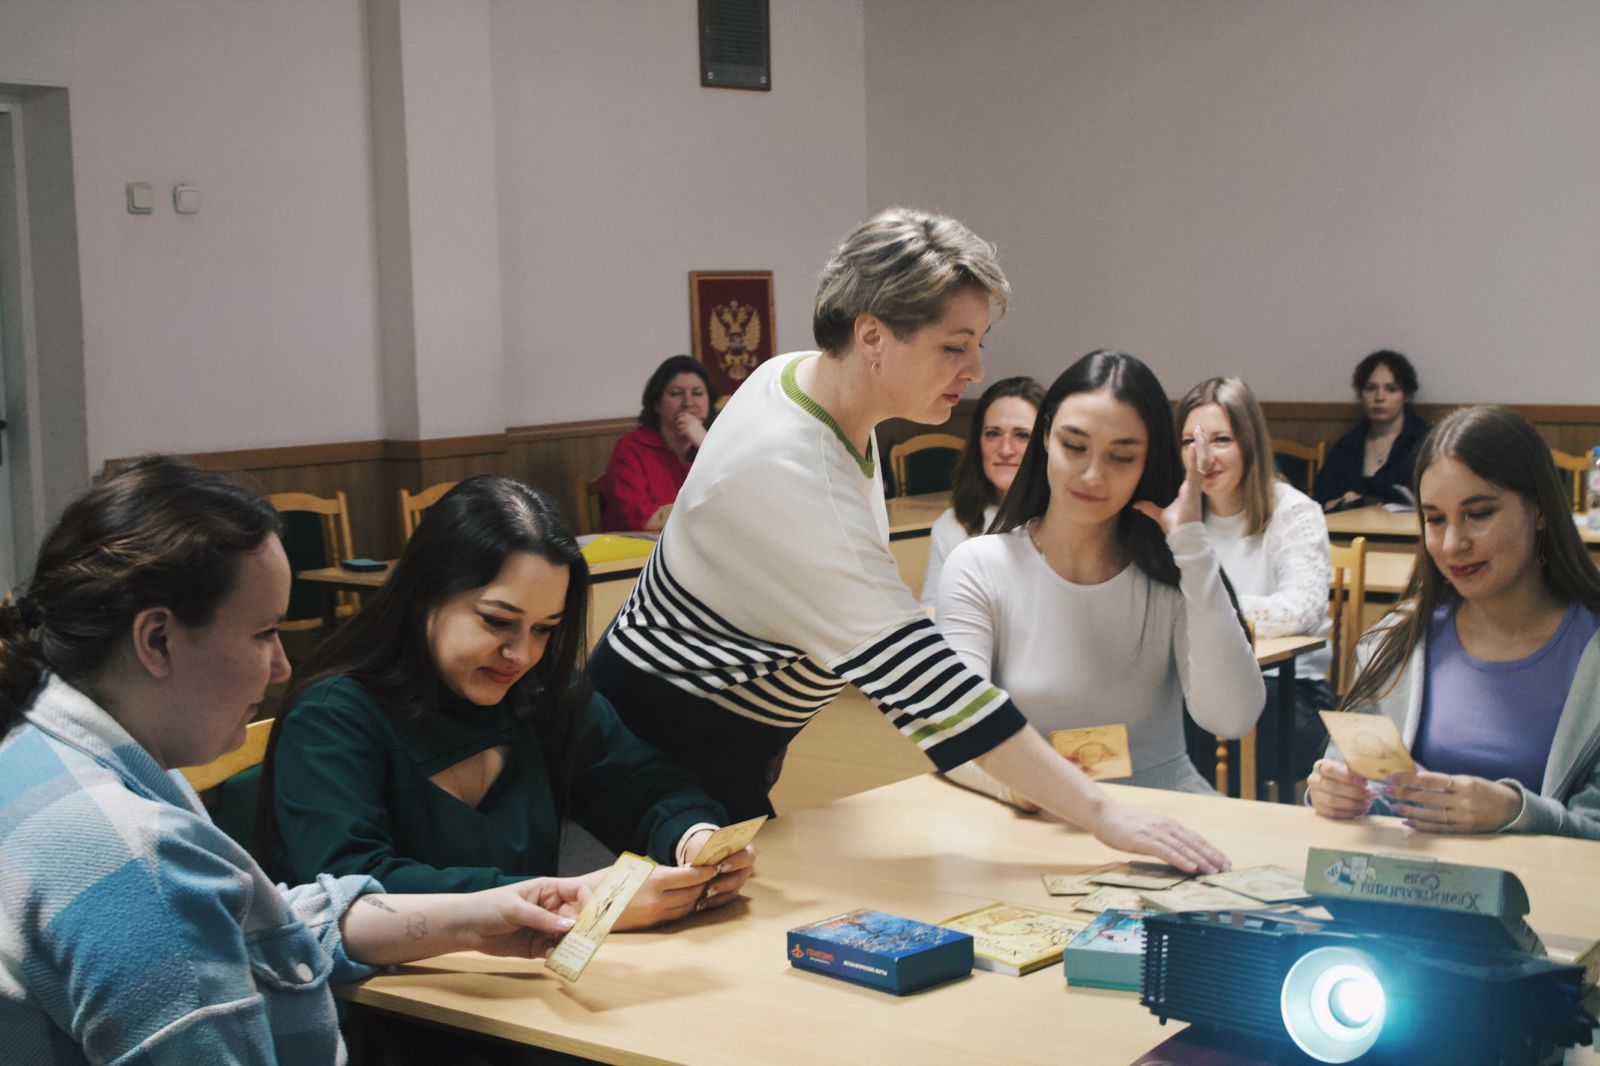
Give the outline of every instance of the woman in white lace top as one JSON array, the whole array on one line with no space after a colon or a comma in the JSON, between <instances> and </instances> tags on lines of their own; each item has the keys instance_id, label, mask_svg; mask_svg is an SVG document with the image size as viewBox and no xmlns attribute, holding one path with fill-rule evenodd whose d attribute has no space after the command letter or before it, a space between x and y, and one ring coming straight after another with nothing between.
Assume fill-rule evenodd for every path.
<instances>
[{"instance_id":1,"label":"woman in white lace top","mask_svg":"<svg viewBox=\"0 0 1600 1066\"><path fill-rule=\"evenodd\" d=\"M1202 431L1212 442L1207 465L1202 471L1206 530L1212 546L1236 592L1242 613L1253 625L1258 638L1328 633L1328 591L1331 579L1330 547L1325 518L1318 504L1286 483L1277 473L1265 417L1248 384L1236 377L1214 377L1199 383L1179 402L1177 417L1185 445ZM1317 711L1337 704L1325 677L1330 655L1326 648L1302 658L1296 666L1296 772L1303 775L1325 747L1326 739ZM1262 716L1259 740L1270 751L1276 742L1276 715ZM1276 670L1266 679L1268 706L1276 700Z\"/></svg>"}]
</instances>

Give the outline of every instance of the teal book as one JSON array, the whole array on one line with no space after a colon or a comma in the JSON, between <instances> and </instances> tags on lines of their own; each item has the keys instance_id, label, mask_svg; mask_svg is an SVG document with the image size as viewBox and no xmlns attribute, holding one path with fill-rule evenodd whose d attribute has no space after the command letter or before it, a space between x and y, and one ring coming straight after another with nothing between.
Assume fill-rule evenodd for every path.
<instances>
[{"instance_id":1,"label":"teal book","mask_svg":"<svg viewBox=\"0 0 1600 1066\"><path fill-rule=\"evenodd\" d=\"M968 934L874 910L860 909L787 931L788 953L791 965L901 995L971 973L973 965L973 938Z\"/></svg>"},{"instance_id":2,"label":"teal book","mask_svg":"<svg viewBox=\"0 0 1600 1066\"><path fill-rule=\"evenodd\" d=\"M1068 985L1135 991L1142 990L1145 939L1144 920L1149 911L1107 909L1068 942L1063 951L1063 966Z\"/></svg>"}]
</instances>

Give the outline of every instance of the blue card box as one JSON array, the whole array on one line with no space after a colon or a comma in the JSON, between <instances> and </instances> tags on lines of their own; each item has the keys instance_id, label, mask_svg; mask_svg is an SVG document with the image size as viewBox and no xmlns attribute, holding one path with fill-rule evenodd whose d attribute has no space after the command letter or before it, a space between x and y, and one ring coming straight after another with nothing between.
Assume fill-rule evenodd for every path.
<instances>
[{"instance_id":1,"label":"blue card box","mask_svg":"<svg viewBox=\"0 0 1600 1066\"><path fill-rule=\"evenodd\" d=\"M970 973L973 966L973 938L968 934L874 910L861 909L791 930L787 934L788 956L793 967L822 973L901 995Z\"/></svg>"}]
</instances>

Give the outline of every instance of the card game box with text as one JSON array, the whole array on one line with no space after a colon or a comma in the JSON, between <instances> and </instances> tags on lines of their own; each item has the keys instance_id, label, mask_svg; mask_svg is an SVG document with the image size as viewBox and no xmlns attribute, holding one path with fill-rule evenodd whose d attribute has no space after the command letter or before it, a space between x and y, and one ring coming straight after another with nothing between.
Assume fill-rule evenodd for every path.
<instances>
[{"instance_id":1,"label":"card game box with text","mask_svg":"<svg viewBox=\"0 0 1600 1066\"><path fill-rule=\"evenodd\" d=\"M787 931L788 960L795 968L814 971L901 995L970 973L974 965L974 941L968 934L874 910L860 909Z\"/></svg>"}]
</instances>

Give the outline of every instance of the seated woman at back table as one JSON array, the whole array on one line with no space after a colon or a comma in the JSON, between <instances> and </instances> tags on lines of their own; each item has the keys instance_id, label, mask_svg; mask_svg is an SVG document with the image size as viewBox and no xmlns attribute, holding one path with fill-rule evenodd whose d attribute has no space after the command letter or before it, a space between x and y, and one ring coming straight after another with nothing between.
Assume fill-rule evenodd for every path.
<instances>
[{"instance_id":1,"label":"seated woman at back table","mask_svg":"<svg viewBox=\"0 0 1600 1066\"><path fill-rule=\"evenodd\" d=\"M1201 468L1206 533L1238 598L1240 610L1259 638L1327 634L1331 628L1328 603L1332 572L1326 519L1315 502L1289 485L1277 472L1265 417L1249 386L1238 377L1216 377L1195 385L1177 406L1177 419L1185 448L1203 432L1210 441L1209 464ZM1335 706L1336 698L1326 679L1331 653L1326 647L1300 657L1295 667L1295 725L1293 746L1296 779L1305 775L1326 746L1327 734L1318 712ZM1258 737L1259 750L1276 751L1278 723L1275 713L1262 717ZM1275 670L1265 678L1268 708L1275 706L1279 681ZM1203 770L1214 758L1214 747L1205 744L1205 755L1192 753Z\"/></svg>"},{"instance_id":2,"label":"seated woman at back table","mask_svg":"<svg viewBox=\"0 0 1600 1066\"><path fill-rule=\"evenodd\" d=\"M595 686L613 698L631 728L693 772L737 819L773 811L770 798L788 743L851 682L877 706L900 734L943 769L977 758L993 776L1112 847L1149 854L1187 870L1225 870L1228 859L1195 832L1174 819L1114 799L1033 732L1007 694L959 660L900 577L891 548L874 428L889 417L942 424L983 369L980 344L1010 291L991 246L953 219L893 207L862 224L840 245L822 273L814 303L813 332L821 350L777 356L758 367L731 399L684 486L677 511L628 600L589 661Z\"/></svg>"},{"instance_id":3,"label":"seated woman at back table","mask_svg":"<svg viewBox=\"0 0 1600 1066\"><path fill-rule=\"evenodd\" d=\"M67 508L45 540L24 598L0 605L0 861L0 1063L292 1063L319 1066L345 1061L330 985L371 975L373 968L461 950L530 957L546 954L590 892L578 879L539 879L465 895L395 896L368 875L330 876L317 870L298 888L275 886L241 846L216 827L176 767L205 764L240 746L269 685L290 673L276 631L288 605L290 574L272 507L221 476L160 457L142 459L103 479Z\"/></svg>"},{"instance_id":4,"label":"seated woman at back table","mask_svg":"<svg viewBox=\"0 0 1600 1066\"><path fill-rule=\"evenodd\" d=\"M602 481L602 531L661 530L707 432L707 423L717 396L703 365L686 355L674 355L659 365L645 384L637 427L620 438L614 447Z\"/></svg>"},{"instance_id":5,"label":"seated woman at back table","mask_svg":"<svg viewBox=\"0 0 1600 1066\"><path fill-rule=\"evenodd\" d=\"M998 506L1012 483L1033 429L1043 389L1032 377L1020 376L1001 379L984 391L975 410L969 432L952 477L952 507L942 512L931 527L928 559L920 601L927 607L935 606L940 575L944 561L957 544L985 532L994 519Z\"/></svg>"},{"instance_id":6,"label":"seated woman at back table","mask_svg":"<svg viewBox=\"0 0 1600 1066\"><path fill-rule=\"evenodd\" d=\"M1360 423L1333 443L1315 480L1312 496L1328 511L1377 503L1408 503L1414 453L1429 426L1410 406L1419 386L1416 371L1404 354L1380 349L1361 360L1352 376L1352 384L1365 415Z\"/></svg>"},{"instance_id":7,"label":"seated woman at back table","mask_svg":"<svg viewBox=\"0 0 1600 1066\"><path fill-rule=\"evenodd\" d=\"M588 589L587 567L569 528L548 496L508 478L483 474L461 482L427 512L384 586L305 663L272 739L263 777L257 855L281 856L290 871L319 869L378 877L396 893L485 888L556 870L563 818L570 816L610 848L648 854L662 863L624 915L622 927L640 927L731 901L751 872L753 852L746 848L717 867L684 866L726 814L690 777L626 730L607 701L579 685Z\"/></svg>"},{"instance_id":8,"label":"seated woman at back table","mask_svg":"<svg viewBox=\"0 0 1600 1066\"><path fill-rule=\"evenodd\" d=\"M1473 407L1455 411L1433 428L1418 453L1416 486L1424 537L1411 581L1396 608L1357 647L1361 666L1343 708L1384 714L1394 721L1420 769L1371 784L1330 753L1311 774L1308 798L1318 812L1333 819L1392 812L1423 831L1454 833L1529 832L1600 839L1600 574L1580 539L1546 442L1525 419L1504 407Z\"/></svg>"},{"instance_id":9,"label":"seated woman at back table","mask_svg":"<svg viewBox=\"0 0 1600 1066\"><path fill-rule=\"evenodd\" d=\"M1251 730L1263 706L1264 690L1256 659L1202 525L1201 470L1212 466L1210 434L1198 428L1180 456L1167 398L1155 376L1142 362L1122 352L1094 351L1058 377L1043 399L1034 435L997 519L998 533L958 545L946 564L937 605L937 624L963 661L1012 693L1034 727L1044 732L1123 723L1128 728L1133 774L1126 783L1196 792L1213 791L1187 757L1182 716L1185 700L1195 721L1220 736L1237 737ZM1026 808L1034 806L971 762L947 772L955 782Z\"/></svg>"}]
</instances>

